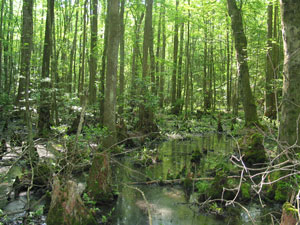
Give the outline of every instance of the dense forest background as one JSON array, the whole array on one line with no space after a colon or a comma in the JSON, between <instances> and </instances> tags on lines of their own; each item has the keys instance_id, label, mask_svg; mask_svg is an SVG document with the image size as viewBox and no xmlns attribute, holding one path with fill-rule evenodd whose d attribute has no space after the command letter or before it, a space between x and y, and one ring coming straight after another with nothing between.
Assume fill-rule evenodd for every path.
<instances>
[{"instance_id":1,"label":"dense forest background","mask_svg":"<svg viewBox=\"0 0 300 225\"><path fill-rule=\"evenodd\" d=\"M142 100L155 112L161 109L177 114L184 112L185 118L197 110L206 111L227 110L237 114L240 97L236 58L233 35L225 1L169 1L155 1L149 12L150 28L146 27L147 14L144 3L139 1L130 1L122 2L119 21L120 28L115 35L120 36L118 71L115 82L116 88L118 113L119 117L126 115L134 118ZM105 83L107 71L106 65L108 52L109 26L107 15L109 8L106 1L53 1L52 10L46 1L36 1L33 6L32 17L32 53L30 63L29 99L31 108L37 110L45 100L49 115L44 128L50 129L50 125L61 125L61 114L68 109L80 105L86 92L89 101L88 105L93 106L95 115L100 122L103 117L105 89L109 82ZM257 1L242 1L237 5L242 11L244 31L248 41L248 54L247 61L249 66L250 82L254 98L260 112L266 111L266 116L276 118L275 100L271 96L269 102L263 99L267 90L267 96L276 94L276 100L280 101L282 82L282 65L283 59L282 38L277 2ZM3 1L1 15L1 77L0 81L2 103L14 102L14 106L21 108L25 97L26 78L20 74L21 66L21 37L25 35L22 31L22 2L12 1ZM273 108L267 111L266 104L270 104ZM51 22L47 25L47 13ZM23 4L33 4L29 0ZM49 62L45 64L47 56Z\"/></svg>"}]
</instances>

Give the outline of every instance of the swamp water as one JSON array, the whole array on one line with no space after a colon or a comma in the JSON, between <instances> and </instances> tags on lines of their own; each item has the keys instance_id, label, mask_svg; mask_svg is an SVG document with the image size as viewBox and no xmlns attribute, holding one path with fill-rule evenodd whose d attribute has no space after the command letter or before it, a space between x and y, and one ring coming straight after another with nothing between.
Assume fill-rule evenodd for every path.
<instances>
[{"instance_id":1,"label":"swamp water","mask_svg":"<svg viewBox=\"0 0 300 225\"><path fill-rule=\"evenodd\" d=\"M146 181L147 176L153 180L166 180L168 173L174 176L183 172L183 167L190 168L192 155L193 151L200 150L202 156L197 173L213 172L213 168L220 162L228 162L231 153L233 148L232 139L212 133L201 136L195 136L188 140L170 140L160 144L155 151L161 161L146 168L134 166L132 157L117 158L120 163L114 163L114 172L116 176L115 184L119 184L119 190L120 194L112 214L112 225L147 225L149 220L147 210L150 209L153 225L212 225L231 224L236 225L243 224L251 224L248 216L244 211L240 210L240 223L231 223L230 218L225 221L217 218L213 215L199 212L199 208L193 205L193 194L188 203L182 185L170 184L162 186L156 184L150 185L134 185L129 183ZM26 199L26 193L21 193L19 198L8 203L7 200L2 199L0 202L4 212L12 212L17 211L25 207ZM8 183L2 183L0 186L0 192L3 193L7 192L8 184L11 183L15 176L21 173L20 167L16 166L8 175ZM22 224L22 217L25 213L19 213L9 216L9 224ZM256 219L262 214L260 208L253 203L248 208L251 215ZM41 224L45 225L45 216L41 216L33 220L33 224ZM77 180L84 186L86 175ZM43 207L43 201L37 208ZM139 191L143 191L145 199ZM2 174L6 167L2 167ZM144 150L138 150L141 154ZM32 196L33 202L36 196Z\"/></svg>"},{"instance_id":2,"label":"swamp water","mask_svg":"<svg viewBox=\"0 0 300 225\"><path fill-rule=\"evenodd\" d=\"M240 210L240 217L239 221L231 222L231 218L226 218L226 222L222 219L218 218L214 215L199 212L199 208L193 204L193 194L188 202L185 195L182 185L165 185L161 186L157 184L147 185L130 185L130 182L137 182L146 180L145 176L140 175L144 174L154 180L160 179L167 180L167 174L171 173L175 175L181 173L184 167L190 168L192 152L199 150L202 154L198 170L200 174L211 170L215 167L217 163L224 162L229 163L229 158L233 150L233 144L232 139L212 133L202 136L196 136L187 141L179 140L172 140L165 142L158 146L157 151L159 157L162 161L152 166L145 168L135 168L130 157L126 158L122 161L123 166L117 166L116 171L118 179L116 182L121 184L120 189L120 193L113 215L113 225L143 225L149 224L148 212L149 208L153 225L209 225L230 224L234 225L243 224L252 224L248 215L244 211ZM258 218L261 213L260 207L252 203L248 208L250 215L256 219L257 224L262 224ZM140 191L144 193L145 199L142 195Z\"/></svg>"}]
</instances>

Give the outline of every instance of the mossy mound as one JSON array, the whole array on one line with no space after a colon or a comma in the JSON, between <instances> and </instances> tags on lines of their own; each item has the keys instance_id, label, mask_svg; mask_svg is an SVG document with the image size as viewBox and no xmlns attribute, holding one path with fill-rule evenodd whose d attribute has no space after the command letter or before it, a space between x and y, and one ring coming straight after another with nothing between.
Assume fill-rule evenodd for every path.
<instances>
[{"instance_id":1,"label":"mossy mound","mask_svg":"<svg viewBox=\"0 0 300 225\"><path fill-rule=\"evenodd\" d=\"M245 134L239 141L239 147L242 155L244 156L243 159L247 166L256 166L260 164L265 163L267 159L265 151L263 144L263 135L259 133L255 130L253 129L247 129Z\"/></svg>"},{"instance_id":2,"label":"mossy mound","mask_svg":"<svg viewBox=\"0 0 300 225\"><path fill-rule=\"evenodd\" d=\"M287 225L298 224L297 221L297 215L298 211L291 203L287 202L283 205L283 209L281 219L281 225Z\"/></svg>"},{"instance_id":3,"label":"mossy mound","mask_svg":"<svg viewBox=\"0 0 300 225\"><path fill-rule=\"evenodd\" d=\"M77 190L77 184L72 181L67 181L65 185L56 177L53 184L53 190L51 196L51 203L49 211L47 218L47 225L55 225L59 224L64 225L82 225L80 224L93 225L98 224L96 220L91 212L84 204Z\"/></svg>"},{"instance_id":4,"label":"mossy mound","mask_svg":"<svg viewBox=\"0 0 300 225\"><path fill-rule=\"evenodd\" d=\"M87 192L90 197L95 201L98 203L111 202L113 199L113 194L111 186L112 186L111 179L111 171L108 154L104 153L102 154L98 153L95 157L92 164L92 167L90 168L89 177L87 184Z\"/></svg>"}]
</instances>

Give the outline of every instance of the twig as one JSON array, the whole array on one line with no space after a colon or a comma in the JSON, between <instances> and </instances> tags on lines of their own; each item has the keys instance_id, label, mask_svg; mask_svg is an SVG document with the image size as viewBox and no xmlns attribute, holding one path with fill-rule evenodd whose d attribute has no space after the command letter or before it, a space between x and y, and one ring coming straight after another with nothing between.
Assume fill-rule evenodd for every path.
<instances>
[{"instance_id":1,"label":"twig","mask_svg":"<svg viewBox=\"0 0 300 225\"><path fill-rule=\"evenodd\" d=\"M151 210L150 205L145 196L144 192L139 189L140 188L130 186L125 184L124 184L126 187L137 190L139 192L140 192L143 198L146 203L147 207L147 211L148 215L149 225L152 225L152 221Z\"/></svg>"}]
</instances>

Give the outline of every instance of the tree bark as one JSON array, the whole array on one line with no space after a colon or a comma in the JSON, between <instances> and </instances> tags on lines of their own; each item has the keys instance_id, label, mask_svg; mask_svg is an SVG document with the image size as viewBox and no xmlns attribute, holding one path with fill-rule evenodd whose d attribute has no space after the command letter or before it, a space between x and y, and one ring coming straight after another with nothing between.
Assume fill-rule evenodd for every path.
<instances>
[{"instance_id":1,"label":"tree bark","mask_svg":"<svg viewBox=\"0 0 300 225\"><path fill-rule=\"evenodd\" d=\"M47 10L46 25L45 33L44 50L43 54L42 73L40 87L40 94L41 92L39 110L38 131L40 136L47 136L50 129L50 111L51 107L50 102L51 102L50 97L50 86L51 82L50 75L50 60L52 49L52 26L54 18L54 0L48 0Z\"/></svg>"},{"instance_id":2,"label":"tree bark","mask_svg":"<svg viewBox=\"0 0 300 225\"><path fill-rule=\"evenodd\" d=\"M231 24L235 41L235 46L237 54L238 68L238 72L239 78L241 85L241 89L240 87L242 101L244 110L245 118L245 126L249 126L258 122L258 119L256 107L252 93L250 85L249 75L249 71L247 59L248 59L247 50L247 40L244 32L241 11L237 6L235 0L227 0L228 10L229 14L231 18Z\"/></svg>"},{"instance_id":3,"label":"tree bark","mask_svg":"<svg viewBox=\"0 0 300 225\"><path fill-rule=\"evenodd\" d=\"M30 65L32 49L33 26L33 0L24 0L23 3L23 10L22 8L23 14L22 32L21 39L21 60L20 75L26 79L25 86L26 111L26 118L28 134L28 140L29 150L30 152L34 151L33 147L33 143L32 126L30 108L29 97L30 75Z\"/></svg>"},{"instance_id":4,"label":"tree bark","mask_svg":"<svg viewBox=\"0 0 300 225\"><path fill-rule=\"evenodd\" d=\"M275 71L273 56L273 43L272 45L273 39L273 33L272 35L273 29L273 4L271 1L268 6L268 20L267 22L268 26L268 30L267 39L268 37L267 46L266 67L265 88L265 116L269 117L271 119L276 119L275 96L273 84L274 76L274 69Z\"/></svg>"},{"instance_id":5,"label":"tree bark","mask_svg":"<svg viewBox=\"0 0 300 225\"><path fill-rule=\"evenodd\" d=\"M69 72L67 79L67 91L70 93L72 93L73 71L73 63L75 66L75 55L77 40L78 21L78 10L76 10L75 21L75 28L73 41L71 49L70 57ZM78 7L78 1L80 0L76 0L75 6L73 7ZM74 77L74 81L76 82L75 75ZM74 68L74 72L75 74L75 70ZM74 86L76 86L75 84Z\"/></svg>"},{"instance_id":6,"label":"tree bark","mask_svg":"<svg viewBox=\"0 0 300 225\"><path fill-rule=\"evenodd\" d=\"M162 61L161 66L159 88L159 104L161 108L163 107L164 103L164 88L165 78L164 80L165 72L165 67L166 49L166 15L165 0L163 0L162 5L162 44L162 48L161 59Z\"/></svg>"},{"instance_id":7,"label":"tree bark","mask_svg":"<svg viewBox=\"0 0 300 225\"><path fill-rule=\"evenodd\" d=\"M1 6L0 25L0 90L3 90L2 73L2 60L3 44L3 21L4 7L6 0L2 0ZM23 81L22 85L23 89L24 92L25 80L26 79L21 80ZM4 93L3 91L2 93Z\"/></svg>"},{"instance_id":8,"label":"tree bark","mask_svg":"<svg viewBox=\"0 0 300 225\"><path fill-rule=\"evenodd\" d=\"M186 50L186 60L185 77L185 119L187 119L189 115L188 110L189 103L190 99L190 81L189 77L190 71L190 20L188 20L187 27L187 33ZM189 19L191 15L189 9ZM188 4L190 5L190 0L188 0Z\"/></svg>"},{"instance_id":9,"label":"tree bark","mask_svg":"<svg viewBox=\"0 0 300 225\"><path fill-rule=\"evenodd\" d=\"M227 111L230 112L231 108L231 79L230 66L231 54L230 49L229 32L229 25L227 25L226 36L226 43L227 43L226 47L227 55L226 72L226 88L227 106Z\"/></svg>"},{"instance_id":10,"label":"tree bark","mask_svg":"<svg viewBox=\"0 0 300 225\"><path fill-rule=\"evenodd\" d=\"M120 62L119 81L119 107L118 111L120 115L122 115L124 111L124 98L125 76L125 52L125 39L124 37L125 33L124 14L125 8L125 4L126 0L121 0L120 20Z\"/></svg>"},{"instance_id":11,"label":"tree bark","mask_svg":"<svg viewBox=\"0 0 300 225\"><path fill-rule=\"evenodd\" d=\"M146 0L146 8L145 23L144 32L143 51L142 72L143 85L142 88L141 93L143 97L142 103L140 105L139 126L139 128L141 131L146 133L156 131L157 129L156 125L154 123L154 115L151 106L149 106L149 102L147 105L147 101L145 97L147 93L148 90L146 88L147 84L147 80L149 80L149 68L148 61L148 57L150 52L150 48L152 35L152 18L153 0Z\"/></svg>"},{"instance_id":12,"label":"tree bark","mask_svg":"<svg viewBox=\"0 0 300 225\"><path fill-rule=\"evenodd\" d=\"M80 73L79 88L78 95L80 98L82 103L83 92L85 80L85 62L86 48L87 34L86 36L87 22L87 4L88 0L85 0L84 6L83 23L83 32L82 49L81 67Z\"/></svg>"},{"instance_id":13,"label":"tree bark","mask_svg":"<svg viewBox=\"0 0 300 225\"><path fill-rule=\"evenodd\" d=\"M136 96L137 92L137 86L136 82L137 76L137 59L140 53L139 47L140 37L140 30L142 22L144 18L144 13L141 13L140 18L135 18L135 27L134 32L135 30L135 36L133 45L132 64L131 71L132 75L131 80L131 97L134 99ZM131 111L133 111L136 105L134 101L132 101L130 105L131 105Z\"/></svg>"},{"instance_id":14,"label":"tree bark","mask_svg":"<svg viewBox=\"0 0 300 225\"><path fill-rule=\"evenodd\" d=\"M107 9L106 12L104 37L104 44L102 56L102 65L100 79L100 124L102 124L103 126L104 118L104 113L105 105L104 107L105 86L106 70L107 54L108 38L109 20L110 1L108 0L104 0L104 2L107 2L107 6L106 4Z\"/></svg>"},{"instance_id":15,"label":"tree bark","mask_svg":"<svg viewBox=\"0 0 300 225\"><path fill-rule=\"evenodd\" d=\"M104 141L104 147L108 148L116 143L116 125L115 121L116 115L116 93L117 79L118 61L119 39L119 30L120 32L119 25L119 0L110 0L109 19L108 43L107 48L107 67L105 95L105 100L104 105L105 103L104 113L103 117L104 117L103 125L107 128L110 134Z\"/></svg>"},{"instance_id":16,"label":"tree bark","mask_svg":"<svg viewBox=\"0 0 300 225\"><path fill-rule=\"evenodd\" d=\"M90 64L89 62L90 68L89 91L89 103L93 105L96 101L96 86L95 81L96 83L97 63L97 45L98 25L98 0L92 0L90 9L91 11L90 15L91 25L91 30L90 51Z\"/></svg>"},{"instance_id":17,"label":"tree bark","mask_svg":"<svg viewBox=\"0 0 300 225\"><path fill-rule=\"evenodd\" d=\"M299 144L299 137L300 131L299 127L300 103L300 94L299 90L300 84L300 35L299 37L300 29L299 25L300 23L300 16L299 12L300 8L300 1L286 0L281 0L281 12L282 24L284 47L284 73L283 92L281 114L281 118L279 132L279 136L281 141L288 145Z\"/></svg>"},{"instance_id":18,"label":"tree bark","mask_svg":"<svg viewBox=\"0 0 300 225\"><path fill-rule=\"evenodd\" d=\"M182 95L182 66L184 51L183 53L184 37L184 23L181 24L180 39L179 56L178 63L178 67L177 84L177 99L180 100L180 106L179 104L180 110L182 107L181 99Z\"/></svg>"},{"instance_id":19,"label":"tree bark","mask_svg":"<svg viewBox=\"0 0 300 225\"><path fill-rule=\"evenodd\" d=\"M179 29L178 20L178 12L179 0L176 0L176 13L174 29L174 37L173 42L174 40L173 57L173 66L172 79L171 84L172 82L171 100L172 108L172 113L174 114L178 114L178 107L176 107L176 77L177 71L178 53L178 33Z\"/></svg>"}]
</instances>

